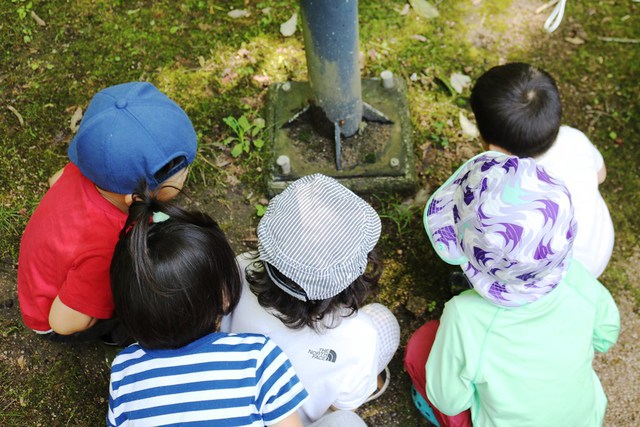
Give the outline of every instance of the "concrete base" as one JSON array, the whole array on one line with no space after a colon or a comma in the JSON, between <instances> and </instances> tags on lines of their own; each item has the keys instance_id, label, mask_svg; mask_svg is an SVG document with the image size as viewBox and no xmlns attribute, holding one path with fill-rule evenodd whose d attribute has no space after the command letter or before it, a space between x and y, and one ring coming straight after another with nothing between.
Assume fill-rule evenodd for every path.
<instances>
[{"instance_id":1,"label":"concrete base","mask_svg":"<svg viewBox=\"0 0 640 427\"><path fill-rule=\"evenodd\" d=\"M299 119L288 125L289 121L311 101L312 95L308 82L288 82L274 84L269 88L267 106L267 142L272 151L268 166L268 189L271 196L279 193L292 181L309 174L320 173L333 177L355 192L363 193L384 192L403 192L415 190L416 181L413 148L411 140L411 129L406 96L406 85L403 80L394 78L395 86L389 89L383 88L380 78L362 79L362 100L384 114L394 122L387 125L362 121L361 132L352 137L342 140L342 170L338 171L335 164L334 140L318 135L309 124ZM290 172L285 174L276 161L282 155L288 156L290 163Z\"/></svg>"}]
</instances>

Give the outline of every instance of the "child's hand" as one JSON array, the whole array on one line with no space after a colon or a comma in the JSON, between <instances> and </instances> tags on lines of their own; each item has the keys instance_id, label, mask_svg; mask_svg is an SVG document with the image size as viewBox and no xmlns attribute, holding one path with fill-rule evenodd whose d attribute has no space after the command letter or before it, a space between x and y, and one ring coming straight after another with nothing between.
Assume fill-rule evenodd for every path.
<instances>
[{"instance_id":1,"label":"child's hand","mask_svg":"<svg viewBox=\"0 0 640 427\"><path fill-rule=\"evenodd\" d=\"M604 182L606 178L606 167L603 163L603 165L597 174L598 180L598 184L600 184Z\"/></svg>"}]
</instances>

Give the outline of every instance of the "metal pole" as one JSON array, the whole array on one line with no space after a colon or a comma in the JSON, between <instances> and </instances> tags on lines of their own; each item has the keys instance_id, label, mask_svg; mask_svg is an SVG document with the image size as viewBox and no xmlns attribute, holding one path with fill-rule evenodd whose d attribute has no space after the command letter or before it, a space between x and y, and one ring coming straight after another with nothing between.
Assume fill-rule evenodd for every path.
<instances>
[{"instance_id":1,"label":"metal pole","mask_svg":"<svg viewBox=\"0 0 640 427\"><path fill-rule=\"evenodd\" d=\"M328 120L346 137L352 136L358 131L363 115L363 106L361 92L361 82L359 70L358 4L357 0L301 0L300 4L309 79L315 104L323 110Z\"/></svg>"}]
</instances>

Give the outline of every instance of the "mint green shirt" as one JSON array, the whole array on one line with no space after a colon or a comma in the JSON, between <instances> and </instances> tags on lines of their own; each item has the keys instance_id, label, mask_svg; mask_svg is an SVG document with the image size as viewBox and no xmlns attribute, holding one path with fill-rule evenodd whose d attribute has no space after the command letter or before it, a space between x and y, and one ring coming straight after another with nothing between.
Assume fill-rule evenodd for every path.
<instances>
[{"instance_id":1,"label":"mint green shirt","mask_svg":"<svg viewBox=\"0 0 640 427\"><path fill-rule=\"evenodd\" d=\"M605 411L606 397L592 365L594 351L605 352L617 341L620 325L619 312L608 290L577 261L572 261L563 281L549 294L530 304L516 308L506 308L493 305L471 289L447 301L436 338L426 366L427 394L432 403L444 414L454 415L470 408L474 426L535 427L578 427L601 426Z\"/></svg>"}]
</instances>

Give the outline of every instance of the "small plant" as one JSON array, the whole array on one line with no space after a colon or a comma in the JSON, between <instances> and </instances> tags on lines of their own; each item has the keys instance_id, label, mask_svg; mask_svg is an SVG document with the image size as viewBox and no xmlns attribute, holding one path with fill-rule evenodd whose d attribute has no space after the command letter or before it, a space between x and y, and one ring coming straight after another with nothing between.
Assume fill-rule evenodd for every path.
<instances>
[{"instance_id":1,"label":"small plant","mask_svg":"<svg viewBox=\"0 0 640 427\"><path fill-rule=\"evenodd\" d=\"M390 220L395 224L399 235L402 235L413 222L416 214L419 210L416 206L402 203L388 203L383 208L379 216Z\"/></svg>"},{"instance_id":2,"label":"small plant","mask_svg":"<svg viewBox=\"0 0 640 427\"><path fill-rule=\"evenodd\" d=\"M256 204L255 206L256 210L256 215L259 217L265 216L264 215L268 207L262 204Z\"/></svg>"},{"instance_id":3,"label":"small plant","mask_svg":"<svg viewBox=\"0 0 640 427\"><path fill-rule=\"evenodd\" d=\"M449 145L449 141L447 137L443 135L444 123L439 121L434 124L435 132L430 134L430 139L441 146L442 148L446 149Z\"/></svg>"},{"instance_id":4,"label":"small plant","mask_svg":"<svg viewBox=\"0 0 640 427\"><path fill-rule=\"evenodd\" d=\"M261 137L261 132L265 126L265 121L261 118L257 118L250 122L244 114L237 119L232 116L227 117L223 119L224 123L228 125L233 131L234 135L225 139L224 143L227 145L232 145L231 154L234 157L238 157L242 152L249 153L252 146L258 149L264 145L264 141Z\"/></svg>"}]
</instances>

